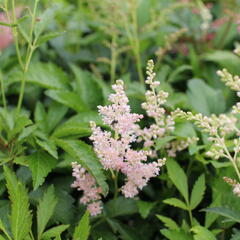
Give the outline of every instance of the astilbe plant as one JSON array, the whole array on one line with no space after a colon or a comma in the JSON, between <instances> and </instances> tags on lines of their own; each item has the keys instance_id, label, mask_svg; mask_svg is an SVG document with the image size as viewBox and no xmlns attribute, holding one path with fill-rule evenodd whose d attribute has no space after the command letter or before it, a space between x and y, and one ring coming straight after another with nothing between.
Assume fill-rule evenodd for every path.
<instances>
[{"instance_id":1,"label":"astilbe plant","mask_svg":"<svg viewBox=\"0 0 240 240\"><path fill-rule=\"evenodd\" d=\"M104 169L111 172L115 185L115 198L120 190L126 198L134 198L144 186L146 186L150 178L155 177L159 174L160 169L164 164L166 159L157 159L157 153L154 149L154 140L167 134L173 131L174 127L174 123L171 116L166 116L165 110L161 105L165 103L168 94L163 91L157 91L156 88L160 83L154 80L155 74L153 71L154 65L152 60L148 61L147 74L148 76L146 82L150 88L146 93L146 102L141 105L146 111L148 116L153 118L155 121L150 127L142 129L137 123L143 118L143 115L132 113L129 104L129 100L124 90L124 84L122 80L118 80L112 87L115 92L109 96L109 101L113 104L106 106L99 106L98 109L104 123L110 127L111 131L103 130L93 122L90 123L92 131L91 140L93 141L94 149ZM101 192L99 188L94 187L95 182L85 170L75 163L73 163L73 175L76 179L72 186L84 192L83 196L80 201L84 204L87 204L92 215L95 215L97 211L91 209L90 202L96 202L99 198ZM125 175L125 184L118 190L118 173ZM133 142L143 142L143 149L139 150L132 149ZM86 178L91 178L91 183L86 184ZM154 161L148 161L148 158L152 158ZM86 195L88 199L85 202ZM98 204L98 210L100 209Z\"/></svg>"},{"instance_id":2,"label":"astilbe plant","mask_svg":"<svg viewBox=\"0 0 240 240\"><path fill-rule=\"evenodd\" d=\"M195 125L199 127L203 132L208 134L209 136L208 140L212 143L211 147L206 153L207 156L212 158L216 160L223 158L228 159L231 163L236 173L238 180L234 180L228 177L225 177L224 180L229 184L233 186L233 193L240 197L240 183L239 185L240 177L239 163L240 141L239 137L240 135L240 130L238 126L239 122L240 102L237 102L232 108L232 110L227 114L221 114L217 117L214 113L210 116L204 116L200 113L194 114L191 112L185 112L179 109L172 113L175 118L178 117L191 121L193 121ZM217 73L223 82L229 87L233 90L237 91L237 95L240 96L240 80L239 76L234 76L225 69L217 71ZM227 142L230 138L233 146L229 147ZM236 49L234 53L239 53Z\"/></svg>"}]
</instances>

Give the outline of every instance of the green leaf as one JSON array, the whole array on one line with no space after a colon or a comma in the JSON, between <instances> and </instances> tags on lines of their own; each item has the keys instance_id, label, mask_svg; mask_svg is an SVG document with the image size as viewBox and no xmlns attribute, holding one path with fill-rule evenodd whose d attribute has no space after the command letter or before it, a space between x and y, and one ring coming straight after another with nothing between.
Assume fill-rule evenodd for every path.
<instances>
[{"instance_id":1,"label":"green leaf","mask_svg":"<svg viewBox=\"0 0 240 240\"><path fill-rule=\"evenodd\" d=\"M193 233L194 231L194 240L216 240L216 238L213 233L206 228L199 225L198 226L194 226L191 230Z\"/></svg>"},{"instance_id":2,"label":"green leaf","mask_svg":"<svg viewBox=\"0 0 240 240\"><path fill-rule=\"evenodd\" d=\"M176 198L167 198L169 199L165 199L163 202L172 206L180 208L186 210L188 210L188 208L186 204L180 200Z\"/></svg>"},{"instance_id":3,"label":"green leaf","mask_svg":"<svg viewBox=\"0 0 240 240\"><path fill-rule=\"evenodd\" d=\"M186 174L184 172L177 162L171 159L168 159L166 164L168 172L168 174L171 180L176 187L182 195L184 198L187 203L189 199L189 197L188 186Z\"/></svg>"},{"instance_id":4,"label":"green leaf","mask_svg":"<svg viewBox=\"0 0 240 240\"><path fill-rule=\"evenodd\" d=\"M174 136L165 136L167 137L159 138L156 140L156 150L160 150L162 148L169 142L177 138Z\"/></svg>"},{"instance_id":5,"label":"green leaf","mask_svg":"<svg viewBox=\"0 0 240 240\"><path fill-rule=\"evenodd\" d=\"M9 238L7 239L11 239L11 238L2 220L0 218L0 230ZM4 237L3 239L5 239Z\"/></svg>"},{"instance_id":6,"label":"green leaf","mask_svg":"<svg viewBox=\"0 0 240 240\"><path fill-rule=\"evenodd\" d=\"M115 219L106 218L108 223L114 231L119 232L120 236L121 236L120 239L127 240L135 240L139 239L139 235L128 226Z\"/></svg>"},{"instance_id":7,"label":"green leaf","mask_svg":"<svg viewBox=\"0 0 240 240\"><path fill-rule=\"evenodd\" d=\"M231 221L239 222L240 224L240 213L235 210L229 209L230 208L220 207L215 207L211 208L208 208L201 210L207 212L215 213L219 215L227 218L233 220Z\"/></svg>"},{"instance_id":8,"label":"green leaf","mask_svg":"<svg viewBox=\"0 0 240 240\"><path fill-rule=\"evenodd\" d=\"M102 170L103 170L102 166L99 161L96 155L91 146L79 140L68 140L56 139L56 144L60 147L75 159L79 163L91 173L94 177L99 185L102 187L104 193L106 194L108 191L108 185L107 185L105 176Z\"/></svg>"},{"instance_id":9,"label":"green leaf","mask_svg":"<svg viewBox=\"0 0 240 240\"><path fill-rule=\"evenodd\" d=\"M38 18L39 18L39 21L37 22L36 23L34 30L35 37L38 39L39 37L47 27L53 20L55 16L57 8L58 7L54 6L50 8L49 8L42 13Z\"/></svg>"},{"instance_id":10,"label":"green leaf","mask_svg":"<svg viewBox=\"0 0 240 240\"><path fill-rule=\"evenodd\" d=\"M39 186L43 184L45 177L53 170L57 163L57 160L45 152L39 151L34 153L33 154L26 157L28 164L29 162L29 167L32 173L33 178L33 182L34 190L36 190Z\"/></svg>"},{"instance_id":11,"label":"green leaf","mask_svg":"<svg viewBox=\"0 0 240 240\"><path fill-rule=\"evenodd\" d=\"M41 102L37 102L36 107L34 113L34 119L37 124L41 130L44 130L42 131L47 132L48 126L47 127L47 122L46 118L47 114L45 110L44 106Z\"/></svg>"},{"instance_id":12,"label":"green leaf","mask_svg":"<svg viewBox=\"0 0 240 240\"><path fill-rule=\"evenodd\" d=\"M32 62L30 66L26 77L26 81L30 83L32 83L44 88L53 89L63 89L65 90L69 88L68 85L68 78L64 71L56 65L52 63L51 63Z\"/></svg>"},{"instance_id":13,"label":"green leaf","mask_svg":"<svg viewBox=\"0 0 240 240\"><path fill-rule=\"evenodd\" d=\"M56 237L66 230L70 225L58 225L60 226L53 227L42 234L42 235L41 239L46 240L48 240L54 237Z\"/></svg>"},{"instance_id":14,"label":"green leaf","mask_svg":"<svg viewBox=\"0 0 240 240\"><path fill-rule=\"evenodd\" d=\"M54 213L52 219L56 222L60 222L64 224L68 224L68 223L73 221L75 216L75 206L74 208L75 199L67 192L62 189L63 187L61 183L61 187L55 187L56 191L56 195L58 199L59 199L54 211ZM70 187L70 182L69 185Z\"/></svg>"},{"instance_id":15,"label":"green leaf","mask_svg":"<svg viewBox=\"0 0 240 240\"><path fill-rule=\"evenodd\" d=\"M22 183L18 181L15 175L10 169L5 166L4 167L4 174L6 179L9 196L11 203L11 213L10 215L11 229L14 239L15 240L23 240L27 237L31 230L32 220L31 211L30 213L29 205L29 201L27 189L25 187Z\"/></svg>"},{"instance_id":16,"label":"green leaf","mask_svg":"<svg viewBox=\"0 0 240 240\"><path fill-rule=\"evenodd\" d=\"M143 219L147 218L147 217L152 209L156 204L156 202L150 202L139 200L137 202L138 209L140 214Z\"/></svg>"},{"instance_id":17,"label":"green leaf","mask_svg":"<svg viewBox=\"0 0 240 240\"><path fill-rule=\"evenodd\" d=\"M28 126L32 124L32 121L25 115L21 115L23 116L18 116L17 120L16 118L15 121L14 127L13 129L10 133L9 135L9 139L11 139L17 135L18 134L22 132L26 126Z\"/></svg>"},{"instance_id":18,"label":"green leaf","mask_svg":"<svg viewBox=\"0 0 240 240\"><path fill-rule=\"evenodd\" d=\"M192 236L189 234L183 231L184 230L179 231L166 229L163 229L160 231L167 239L172 240L193 240Z\"/></svg>"},{"instance_id":19,"label":"green leaf","mask_svg":"<svg viewBox=\"0 0 240 240\"><path fill-rule=\"evenodd\" d=\"M46 95L51 98L60 103L73 109L77 112L85 111L89 109L87 107L81 98L80 95L74 92L63 90L49 90L45 92Z\"/></svg>"},{"instance_id":20,"label":"green leaf","mask_svg":"<svg viewBox=\"0 0 240 240\"><path fill-rule=\"evenodd\" d=\"M218 217L218 214L213 213L209 212L206 212L205 217L205 223L204 225L207 229L208 228L215 222ZM211 207L219 206L221 203L221 196L219 193L218 195L213 197L214 198L212 203L207 207L209 208L213 208Z\"/></svg>"},{"instance_id":21,"label":"green leaf","mask_svg":"<svg viewBox=\"0 0 240 240\"><path fill-rule=\"evenodd\" d=\"M56 38L64 34L66 32L49 32L51 33L47 33L39 37L39 38L36 45L40 46L41 45L47 42L52 39Z\"/></svg>"},{"instance_id":22,"label":"green leaf","mask_svg":"<svg viewBox=\"0 0 240 240\"><path fill-rule=\"evenodd\" d=\"M233 229L233 234L231 235L231 239L229 240L240 240L240 231L236 229Z\"/></svg>"},{"instance_id":23,"label":"green leaf","mask_svg":"<svg viewBox=\"0 0 240 240\"><path fill-rule=\"evenodd\" d=\"M192 72L193 68L189 65L182 65L178 67L170 74L170 75L168 79L168 81L169 83L178 82L185 79L184 77L181 77L181 73L186 72L184 71L188 71Z\"/></svg>"},{"instance_id":24,"label":"green leaf","mask_svg":"<svg viewBox=\"0 0 240 240\"><path fill-rule=\"evenodd\" d=\"M104 126L102 121L101 118L97 112L91 111L87 111L89 112L82 112L70 118L65 122L63 124L56 128L52 135L52 136L61 138L62 137L66 137L70 136L77 137L89 136L90 135L92 131L90 127L89 122L92 121L96 122L97 125Z\"/></svg>"},{"instance_id":25,"label":"green leaf","mask_svg":"<svg viewBox=\"0 0 240 240\"><path fill-rule=\"evenodd\" d=\"M48 112L46 118L47 123L49 132L53 130L59 123L63 118L67 112L68 110L69 109L65 106L54 101L53 101L50 106L48 110Z\"/></svg>"},{"instance_id":26,"label":"green leaf","mask_svg":"<svg viewBox=\"0 0 240 240\"><path fill-rule=\"evenodd\" d=\"M89 215L89 211L86 211L82 218L81 219L78 225L75 229L73 235L73 240L87 240L89 236L90 232L90 228Z\"/></svg>"},{"instance_id":27,"label":"green leaf","mask_svg":"<svg viewBox=\"0 0 240 240\"><path fill-rule=\"evenodd\" d=\"M222 68L226 68L227 69L233 74L240 74L239 68L240 62L240 58L232 52L231 51L223 50L216 50L216 51L203 55L203 59L207 61L211 61L219 64Z\"/></svg>"},{"instance_id":28,"label":"green leaf","mask_svg":"<svg viewBox=\"0 0 240 240\"><path fill-rule=\"evenodd\" d=\"M205 184L205 177L203 173L197 180L194 185L193 188L191 195L190 202L190 206L191 210L195 209L202 200L203 198L206 187Z\"/></svg>"},{"instance_id":29,"label":"green leaf","mask_svg":"<svg viewBox=\"0 0 240 240\"><path fill-rule=\"evenodd\" d=\"M102 104L103 100L102 91L98 83L95 79L95 76L89 72L88 71L84 71L78 67L74 65L71 65L71 68L75 76L75 77L77 84L77 89L76 89L78 93L82 98L85 104L90 108L96 110L97 106Z\"/></svg>"},{"instance_id":30,"label":"green leaf","mask_svg":"<svg viewBox=\"0 0 240 240\"><path fill-rule=\"evenodd\" d=\"M70 136L74 136L80 138L78 137L90 136L92 132L89 126L89 123L85 124L77 122L67 122L61 125L53 132L52 136L55 137L61 138Z\"/></svg>"},{"instance_id":31,"label":"green leaf","mask_svg":"<svg viewBox=\"0 0 240 240\"><path fill-rule=\"evenodd\" d=\"M89 124L90 121L92 121L96 122L97 125L104 126L104 125L100 116L97 111L89 111L85 112L82 112L75 115L67 120L66 123L80 123L84 125L85 127L85 124Z\"/></svg>"},{"instance_id":32,"label":"green leaf","mask_svg":"<svg viewBox=\"0 0 240 240\"><path fill-rule=\"evenodd\" d=\"M32 134L34 133L37 128L37 125L30 125L32 126L25 127L21 133L19 134L18 139L20 141L28 137Z\"/></svg>"},{"instance_id":33,"label":"green leaf","mask_svg":"<svg viewBox=\"0 0 240 240\"><path fill-rule=\"evenodd\" d=\"M112 218L122 216L134 214L138 212L138 209L136 203L133 199L127 199L123 197L118 197L117 199L113 199L107 202L107 203L105 206L106 213L108 217ZM122 207L123 206L125 207Z\"/></svg>"},{"instance_id":34,"label":"green leaf","mask_svg":"<svg viewBox=\"0 0 240 240\"><path fill-rule=\"evenodd\" d=\"M156 215L158 219L162 221L166 227L172 230L176 230L177 231L179 230L179 226L177 225L175 221L172 220L172 219L162 215L156 214L158 215Z\"/></svg>"},{"instance_id":35,"label":"green leaf","mask_svg":"<svg viewBox=\"0 0 240 240\"><path fill-rule=\"evenodd\" d=\"M57 147L56 146L54 142L50 140L48 142L48 140L46 141L42 141L38 139L36 139L36 143L43 149L46 151L52 156L57 159L58 159Z\"/></svg>"},{"instance_id":36,"label":"green leaf","mask_svg":"<svg viewBox=\"0 0 240 240\"><path fill-rule=\"evenodd\" d=\"M200 79L193 79L189 81L188 82L188 89L187 94L190 102L192 106L196 111L208 116L213 113L215 114L219 114L224 112L226 107L226 104L222 91L218 89L213 89Z\"/></svg>"},{"instance_id":37,"label":"green leaf","mask_svg":"<svg viewBox=\"0 0 240 240\"><path fill-rule=\"evenodd\" d=\"M55 195L54 187L52 186L50 186L46 191L44 194L43 198L41 199L37 208L37 223L38 235L38 239L40 240L45 228L46 227L48 222L53 214L55 208L58 201L58 200Z\"/></svg>"}]
</instances>

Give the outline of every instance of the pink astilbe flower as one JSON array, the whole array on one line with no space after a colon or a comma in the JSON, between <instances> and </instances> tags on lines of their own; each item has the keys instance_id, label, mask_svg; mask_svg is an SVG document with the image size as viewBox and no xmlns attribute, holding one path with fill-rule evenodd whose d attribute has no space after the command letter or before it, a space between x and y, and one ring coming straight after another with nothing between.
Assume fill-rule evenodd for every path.
<instances>
[{"instance_id":1,"label":"pink astilbe flower","mask_svg":"<svg viewBox=\"0 0 240 240\"><path fill-rule=\"evenodd\" d=\"M115 85L112 86L115 93L109 96L109 101L113 103L108 106L99 106L99 112L105 124L109 125L114 132L114 138L111 132L104 131L93 122L91 122L91 127L93 132L90 138L93 141L94 149L101 162L105 169L108 169L121 172L126 175L126 183L121 189L125 197L133 197L137 195L139 190L141 190L147 183L151 177L157 176L162 165L162 161L150 163L146 163L147 158L150 153L149 151L139 151L131 149L131 144L136 141L139 131L139 127L136 123L142 119L142 115L132 113L127 101L129 101L124 90L124 85L122 80L118 80Z\"/></svg>"},{"instance_id":2,"label":"pink astilbe flower","mask_svg":"<svg viewBox=\"0 0 240 240\"><path fill-rule=\"evenodd\" d=\"M74 188L78 188L76 190L83 191L83 195L80 200L81 204L87 205L87 208L92 216L93 216L97 215L101 213L101 203L100 199L101 199L102 190L101 188L96 186L96 182L92 175L91 175L85 171L87 170L77 163L73 161L72 165L73 171L72 175L76 178L72 185L70 185Z\"/></svg>"},{"instance_id":3,"label":"pink astilbe flower","mask_svg":"<svg viewBox=\"0 0 240 240\"><path fill-rule=\"evenodd\" d=\"M0 26L0 50L4 49L10 45L12 43L13 39L11 28L6 26ZM6 23L8 23L8 21L6 16L7 15L2 12L1 14L0 12L0 21Z\"/></svg>"},{"instance_id":4,"label":"pink astilbe flower","mask_svg":"<svg viewBox=\"0 0 240 240\"><path fill-rule=\"evenodd\" d=\"M154 64L152 60L148 60L147 73L148 76L145 82L148 84L150 89L145 93L146 101L142 104L142 108L145 109L148 116L153 118L155 122L149 128L145 127L142 131L140 128L138 133L139 137L138 141L144 140L144 147L148 148L154 145L154 139L163 137L170 132L174 131L174 122L172 117L166 115L165 110L162 106L166 101L168 94L167 92L161 90L157 91L157 87L161 84L159 81L154 80L156 74L153 72Z\"/></svg>"},{"instance_id":5,"label":"pink astilbe flower","mask_svg":"<svg viewBox=\"0 0 240 240\"><path fill-rule=\"evenodd\" d=\"M0 24L0 50L2 50L8 47L13 41L13 37L12 30L11 28L6 26L1 26ZM1 12L0 15L0 22L7 23L9 23L9 21L5 13ZM17 18L20 17L21 13L23 9L23 7L17 7L15 11L15 13Z\"/></svg>"}]
</instances>

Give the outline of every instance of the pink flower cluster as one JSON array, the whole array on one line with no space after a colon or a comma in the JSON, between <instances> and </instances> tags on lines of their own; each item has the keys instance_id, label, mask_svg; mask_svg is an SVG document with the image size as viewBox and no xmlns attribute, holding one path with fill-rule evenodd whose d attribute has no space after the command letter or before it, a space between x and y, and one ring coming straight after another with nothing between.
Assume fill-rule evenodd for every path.
<instances>
[{"instance_id":1,"label":"pink flower cluster","mask_svg":"<svg viewBox=\"0 0 240 240\"><path fill-rule=\"evenodd\" d=\"M157 91L157 88L160 84L160 82L155 80L156 75L153 71L154 67L154 61L149 59L147 67L147 74L148 76L145 82L150 88L145 94L146 102L142 103L142 108L145 109L148 116L154 119L154 123L150 126L143 129L139 129L138 133L139 137L138 141L144 140L144 147L149 148L154 145L154 139L161 138L174 130L174 122L172 117L166 115L165 110L162 106L166 101L168 94L167 92L161 90Z\"/></svg>"},{"instance_id":2,"label":"pink flower cluster","mask_svg":"<svg viewBox=\"0 0 240 240\"><path fill-rule=\"evenodd\" d=\"M2 50L8 47L13 41L13 36L11 28L6 26L0 26L0 50ZM1 12L0 15L0 22L7 23L9 23L9 21L5 13ZM23 9L23 7L17 7L15 11L16 17L20 17L21 13Z\"/></svg>"},{"instance_id":3,"label":"pink flower cluster","mask_svg":"<svg viewBox=\"0 0 240 240\"><path fill-rule=\"evenodd\" d=\"M70 185L74 188L78 188L76 190L83 191L83 195L80 201L82 204L87 205L87 208L92 216L94 216L100 213L102 208L101 205L101 200L100 202L102 190L101 188L96 186L96 182L93 176L86 172L86 170L77 163L73 161L72 165L73 171L72 175L76 178L72 185Z\"/></svg>"},{"instance_id":4,"label":"pink flower cluster","mask_svg":"<svg viewBox=\"0 0 240 240\"><path fill-rule=\"evenodd\" d=\"M137 195L139 190L146 186L149 179L158 175L160 168L163 164L162 159L157 162L145 163L150 152L141 150L139 151L131 149L131 144L136 141L139 131L139 127L136 123L140 121L143 117L142 115L132 113L129 105L128 104L128 99L124 90L124 85L122 80L118 80L115 85L112 86L115 93L109 96L109 100L112 104L108 106L99 106L99 112L102 117L104 123L110 126L110 127L114 132L114 138L111 132L104 131L93 122L90 124L93 132L90 138L93 141L94 149L98 156L104 168L113 170L118 172L119 171L126 175L126 183L121 189L122 193L127 197L131 198Z\"/></svg>"},{"instance_id":5,"label":"pink flower cluster","mask_svg":"<svg viewBox=\"0 0 240 240\"><path fill-rule=\"evenodd\" d=\"M0 26L0 50L4 49L5 48L11 44L13 40L12 32L10 27L4 26ZM0 21L5 23L9 23L8 22L6 15L4 13L0 13Z\"/></svg>"}]
</instances>

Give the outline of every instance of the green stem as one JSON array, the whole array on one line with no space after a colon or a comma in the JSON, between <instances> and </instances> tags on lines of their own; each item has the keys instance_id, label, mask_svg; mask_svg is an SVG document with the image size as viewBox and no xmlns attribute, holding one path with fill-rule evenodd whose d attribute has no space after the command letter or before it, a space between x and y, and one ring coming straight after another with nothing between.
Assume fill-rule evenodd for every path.
<instances>
[{"instance_id":1,"label":"green stem","mask_svg":"<svg viewBox=\"0 0 240 240\"><path fill-rule=\"evenodd\" d=\"M17 56L19 63L23 69L24 64L23 66L23 63L22 58L20 52L19 44L18 33L17 28L16 30L17 24L16 26L17 19L15 9L16 11L15 4L15 0L12 0L12 21L11 21L13 25L12 27L12 31L14 39L15 47L17 55ZM8 15L9 19L10 21L10 18Z\"/></svg>"},{"instance_id":2,"label":"green stem","mask_svg":"<svg viewBox=\"0 0 240 240\"><path fill-rule=\"evenodd\" d=\"M188 212L191 226L193 227L193 218L191 209L190 209L188 205Z\"/></svg>"},{"instance_id":3,"label":"green stem","mask_svg":"<svg viewBox=\"0 0 240 240\"><path fill-rule=\"evenodd\" d=\"M239 179L240 182L240 173L236 163L236 157L232 158L232 157L227 148L224 142L225 141L221 141L223 140L217 135L217 138L220 143L222 146L226 154L226 156L230 161L232 164Z\"/></svg>"},{"instance_id":4,"label":"green stem","mask_svg":"<svg viewBox=\"0 0 240 240\"><path fill-rule=\"evenodd\" d=\"M116 34L114 33L112 38L111 49L111 70L110 74L111 78L111 85L113 85L116 79L115 80L116 68L116 60L117 56L116 47Z\"/></svg>"},{"instance_id":5,"label":"green stem","mask_svg":"<svg viewBox=\"0 0 240 240\"><path fill-rule=\"evenodd\" d=\"M119 189L118 188L118 173L117 171L115 175L114 171L111 169L110 170L112 177L112 178L114 182L114 198L115 200L118 196Z\"/></svg>"},{"instance_id":6,"label":"green stem","mask_svg":"<svg viewBox=\"0 0 240 240\"><path fill-rule=\"evenodd\" d=\"M114 195L114 199L117 199L119 191L118 186L118 173L117 171L114 179L114 186L115 190Z\"/></svg>"},{"instance_id":7,"label":"green stem","mask_svg":"<svg viewBox=\"0 0 240 240\"><path fill-rule=\"evenodd\" d=\"M23 75L21 83L20 92L18 101L17 110L17 114L19 114L21 109L23 99L25 88L26 78L26 74L28 71L29 66L30 62L34 49L32 47L28 57L27 58L26 64L23 71Z\"/></svg>"},{"instance_id":8,"label":"green stem","mask_svg":"<svg viewBox=\"0 0 240 240\"><path fill-rule=\"evenodd\" d=\"M36 19L35 21L36 15L37 7L39 0L35 0L32 17L31 25L29 35L29 39L26 57L26 61L23 70L23 75L21 83L20 91L17 108L17 114L19 114L21 109L24 93L25 90L26 74L28 71L30 63L33 53L35 49L36 39L33 43L33 35Z\"/></svg>"},{"instance_id":9,"label":"green stem","mask_svg":"<svg viewBox=\"0 0 240 240\"><path fill-rule=\"evenodd\" d=\"M3 78L1 72L0 74L0 78L1 92L3 104L5 111L7 109L6 102L6 100L4 88L4 83Z\"/></svg>"},{"instance_id":10,"label":"green stem","mask_svg":"<svg viewBox=\"0 0 240 240\"><path fill-rule=\"evenodd\" d=\"M142 70L141 58L140 51L140 43L138 34L138 30L137 13L137 8L136 3L135 3L131 10L132 19L133 23L133 45L135 57L136 58L137 70L140 82L143 84L144 84L144 78Z\"/></svg>"}]
</instances>

